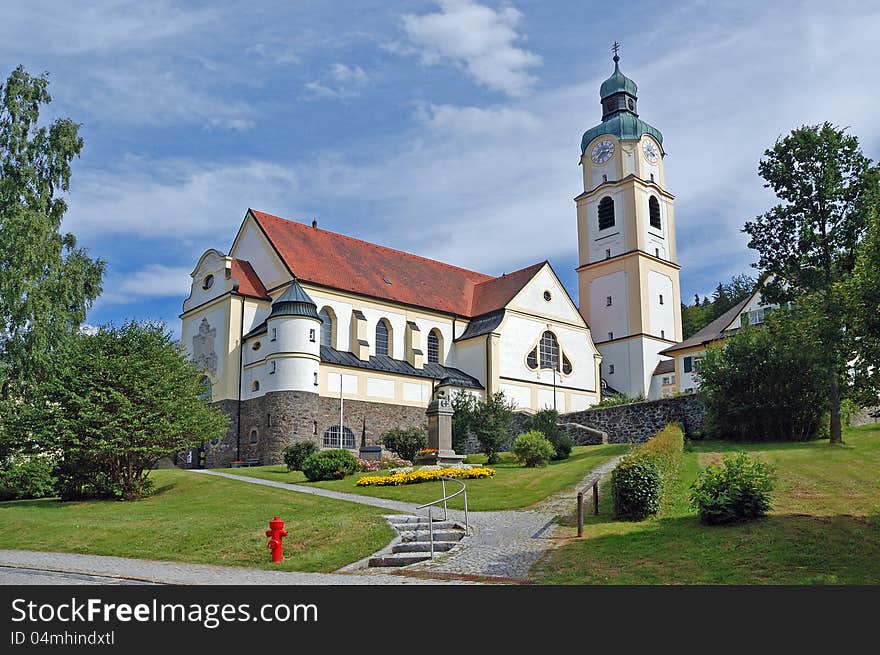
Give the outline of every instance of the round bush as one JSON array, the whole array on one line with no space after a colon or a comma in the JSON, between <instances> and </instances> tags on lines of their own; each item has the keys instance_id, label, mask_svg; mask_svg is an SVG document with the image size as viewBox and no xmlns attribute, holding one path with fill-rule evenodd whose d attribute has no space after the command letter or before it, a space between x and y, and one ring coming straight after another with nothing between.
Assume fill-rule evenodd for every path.
<instances>
[{"instance_id":1,"label":"round bush","mask_svg":"<svg viewBox=\"0 0 880 655\"><path fill-rule=\"evenodd\" d=\"M302 471L309 481L316 481L341 479L356 472L357 460L348 450L334 449L321 451L308 456L302 464Z\"/></svg>"},{"instance_id":2,"label":"round bush","mask_svg":"<svg viewBox=\"0 0 880 655\"><path fill-rule=\"evenodd\" d=\"M287 466L288 471L301 470L304 462L309 456L319 451L318 445L312 441L302 441L293 443L283 450L283 455L284 461Z\"/></svg>"},{"instance_id":3,"label":"round bush","mask_svg":"<svg viewBox=\"0 0 880 655\"><path fill-rule=\"evenodd\" d=\"M660 492L662 484L662 475L653 457L635 454L624 458L612 472L611 485L615 517L625 520L641 520L660 511Z\"/></svg>"},{"instance_id":4,"label":"round bush","mask_svg":"<svg viewBox=\"0 0 880 655\"><path fill-rule=\"evenodd\" d=\"M404 429L400 428L393 429L385 432L380 440L386 447L397 454L400 458L411 461L415 459L416 455L419 451L427 446L427 436L426 431L422 428L413 427Z\"/></svg>"},{"instance_id":5,"label":"round bush","mask_svg":"<svg viewBox=\"0 0 880 655\"><path fill-rule=\"evenodd\" d=\"M527 467L534 467L546 465L550 458L553 457L556 451L552 443L539 431L529 431L518 436L514 442L513 451L517 459Z\"/></svg>"},{"instance_id":6,"label":"round bush","mask_svg":"<svg viewBox=\"0 0 880 655\"><path fill-rule=\"evenodd\" d=\"M763 516L770 508L770 493L774 487L772 467L760 461L752 460L746 453L742 452L733 457L726 457L721 466L711 466L703 470L693 486L690 500L692 506L697 510L700 522L710 525L725 524L750 520Z\"/></svg>"}]
</instances>

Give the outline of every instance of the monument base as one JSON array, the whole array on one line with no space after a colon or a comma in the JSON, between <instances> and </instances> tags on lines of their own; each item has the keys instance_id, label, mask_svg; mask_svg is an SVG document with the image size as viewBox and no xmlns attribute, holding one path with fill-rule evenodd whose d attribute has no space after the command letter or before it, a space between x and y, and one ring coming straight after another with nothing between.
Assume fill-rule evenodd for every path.
<instances>
[{"instance_id":1,"label":"monument base","mask_svg":"<svg viewBox=\"0 0 880 655\"><path fill-rule=\"evenodd\" d=\"M462 455L456 454L454 450L440 450L434 453L429 453L416 456L413 463L418 466L425 465L456 466L462 463L466 456Z\"/></svg>"}]
</instances>

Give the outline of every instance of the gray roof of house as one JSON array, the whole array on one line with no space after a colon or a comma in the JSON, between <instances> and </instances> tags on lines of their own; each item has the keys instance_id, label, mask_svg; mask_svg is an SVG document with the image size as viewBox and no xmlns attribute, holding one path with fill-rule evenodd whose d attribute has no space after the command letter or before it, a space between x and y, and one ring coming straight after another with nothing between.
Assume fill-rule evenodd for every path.
<instances>
[{"instance_id":1,"label":"gray roof of house","mask_svg":"<svg viewBox=\"0 0 880 655\"><path fill-rule=\"evenodd\" d=\"M679 343L660 351L661 355L668 355L673 352L692 347L707 344L731 334L736 330L724 330L735 318L751 299L754 294L751 294L729 310L687 339Z\"/></svg>"},{"instance_id":2,"label":"gray roof of house","mask_svg":"<svg viewBox=\"0 0 880 655\"><path fill-rule=\"evenodd\" d=\"M504 317L505 311L501 309L475 318L470 321L465 331L454 341L459 341L487 334L491 332L500 325Z\"/></svg>"},{"instance_id":3,"label":"gray roof of house","mask_svg":"<svg viewBox=\"0 0 880 655\"><path fill-rule=\"evenodd\" d=\"M405 361L391 358L385 355L373 355L366 361L360 359L352 353L338 350L323 344L320 348L320 358L322 363L365 369L401 375L439 380L444 380L445 384L466 388L483 389L483 385L478 380L459 369L434 363L425 363L423 369L417 369Z\"/></svg>"}]
</instances>

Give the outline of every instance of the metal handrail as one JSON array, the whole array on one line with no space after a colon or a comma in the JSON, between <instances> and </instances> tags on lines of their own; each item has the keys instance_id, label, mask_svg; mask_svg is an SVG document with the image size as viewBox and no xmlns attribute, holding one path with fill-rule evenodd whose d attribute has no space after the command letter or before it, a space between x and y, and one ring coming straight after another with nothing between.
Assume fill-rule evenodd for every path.
<instances>
[{"instance_id":1,"label":"metal handrail","mask_svg":"<svg viewBox=\"0 0 880 655\"><path fill-rule=\"evenodd\" d=\"M433 559L434 555L434 538L432 509L434 505L442 502L444 511L444 521L448 520L448 510L447 501L463 493L464 504L465 524L465 536L469 535L468 508L466 487L465 483L453 478L439 477L442 487L443 497L434 501L419 506L415 509L418 510L428 507L429 512L430 552ZM449 495L446 494L446 481L448 480L460 484L462 488Z\"/></svg>"}]
</instances>

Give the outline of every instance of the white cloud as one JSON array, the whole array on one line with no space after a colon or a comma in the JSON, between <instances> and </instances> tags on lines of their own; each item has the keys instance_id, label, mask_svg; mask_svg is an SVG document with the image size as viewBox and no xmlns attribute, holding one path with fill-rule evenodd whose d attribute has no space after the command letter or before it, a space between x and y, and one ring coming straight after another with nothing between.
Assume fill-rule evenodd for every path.
<instances>
[{"instance_id":1,"label":"white cloud","mask_svg":"<svg viewBox=\"0 0 880 655\"><path fill-rule=\"evenodd\" d=\"M512 7L504 7L496 10L469 0L437 0L441 11L422 15L403 15L403 28L424 63L431 66L447 59L463 67L475 80L493 90L500 91L512 96L521 96L529 91L536 78L526 71L542 63L541 57L516 45L522 38L516 29L522 18L522 13ZM407 52L398 46L397 51Z\"/></svg>"},{"instance_id":2,"label":"white cloud","mask_svg":"<svg viewBox=\"0 0 880 655\"><path fill-rule=\"evenodd\" d=\"M370 80L369 75L358 65L350 67L342 63L334 63L321 81L311 81L306 83L305 87L313 97L330 98L351 98L359 96Z\"/></svg>"},{"instance_id":3,"label":"white cloud","mask_svg":"<svg viewBox=\"0 0 880 655\"><path fill-rule=\"evenodd\" d=\"M471 106L465 107L450 105L431 105L417 107L416 118L424 125L437 132L469 138L480 136L519 133L524 132L534 134L540 130L542 126L540 119L528 111L511 107L484 108Z\"/></svg>"},{"instance_id":4,"label":"white cloud","mask_svg":"<svg viewBox=\"0 0 880 655\"><path fill-rule=\"evenodd\" d=\"M191 280L190 276L191 268L183 267L171 267L159 264L151 264L139 270L128 273L115 273L111 272L104 284L104 292L98 300L103 305L136 303L146 299L167 298L185 298L189 293Z\"/></svg>"}]
</instances>

